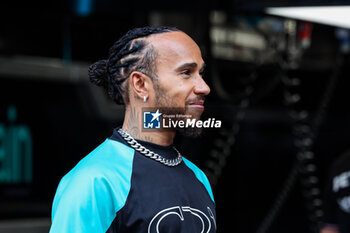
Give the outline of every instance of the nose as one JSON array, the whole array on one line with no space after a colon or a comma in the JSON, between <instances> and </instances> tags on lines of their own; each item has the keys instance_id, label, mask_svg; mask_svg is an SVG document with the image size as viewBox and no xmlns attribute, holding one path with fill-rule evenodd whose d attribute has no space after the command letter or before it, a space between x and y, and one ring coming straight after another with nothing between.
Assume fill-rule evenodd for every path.
<instances>
[{"instance_id":1,"label":"nose","mask_svg":"<svg viewBox=\"0 0 350 233\"><path fill-rule=\"evenodd\" d=\"M194 88L194 93L196 94L205 96L209 94L210 92L210 88L207 84L203 79L204 78L200 77L196 80L198 80L195 85Z\"/></svg>"}]
</instances>

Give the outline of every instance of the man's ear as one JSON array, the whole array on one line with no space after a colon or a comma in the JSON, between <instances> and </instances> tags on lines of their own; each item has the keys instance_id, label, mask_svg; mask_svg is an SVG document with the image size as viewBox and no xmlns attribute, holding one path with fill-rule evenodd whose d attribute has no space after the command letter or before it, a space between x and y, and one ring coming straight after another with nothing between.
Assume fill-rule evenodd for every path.
<instances>
[{"instance_id":1,"label":"man's ear","mask_svg":"<svg viewBox=\"0 0 350 233\"><path fill-rule=\"evenodd\" d=\"M133 71L130 75L129 80L130 78L130 84L133 94L134 98L141 99L145 98L144 97L144 95L147 99L149 96L149 82L151 81L149 77L146 75L138 71Z\"/></svg>"}]
</instances>

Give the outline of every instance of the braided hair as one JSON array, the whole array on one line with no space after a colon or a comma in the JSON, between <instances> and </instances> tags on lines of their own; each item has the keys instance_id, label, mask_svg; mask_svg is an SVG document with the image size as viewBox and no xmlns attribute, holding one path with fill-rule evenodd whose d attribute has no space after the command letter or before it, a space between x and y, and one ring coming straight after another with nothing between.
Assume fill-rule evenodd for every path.
<instances>
[{"instance_id":1,"label":"braided hair","mask_svg":"<svg viewBox=\"0 0 350 233\"><path fill-rule=\"evenodd\" d=\"M145 38L153 34L158 34L175 31L180 31L177 28L164 26L160 27L149 27L136 28L129 31L117 41L114 44L109 50L109 55L108 59L100 60L96 62L89 67L88 74L91 82L106 89L110 97L118 104L126 104L129 102L128 85L123 83L130 75L134 71L139 71L149 76L154 82L157 77L156 74L156 52L152 45L146 43Z\"/></svg>"}]
</instances>

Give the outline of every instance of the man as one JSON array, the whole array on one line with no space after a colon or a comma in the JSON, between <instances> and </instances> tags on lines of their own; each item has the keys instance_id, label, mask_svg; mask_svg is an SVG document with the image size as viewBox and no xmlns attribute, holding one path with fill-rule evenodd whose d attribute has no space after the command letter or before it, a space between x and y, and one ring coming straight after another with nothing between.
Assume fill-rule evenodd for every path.
<instances>
[{"instance_id":1,"label":"man","mask_svg":"<svg viewBox=\"0 0 350 233\"><path fill-rule=\"evenodd\" d=\"M321 229L320 233L346 233L350 232L350 151L348 151L335 160L331 167L329 179L327 183L326 188L324 202L324 210L323 225Z\"/></svg>"},{"instance_id":2,"label":"man","mask_svg":"<svg viewBox=\"0 0 350 233\"><path fill-rule=\"evenodd\" d=\"M184 109L180 111L198 120L204 109L204 98L211 91L202 78L205 66L199 47L189 36L175 28L167 27L146 27L133 29L127 33L110 48L108 59L96 62L89 69L90 81L105 88L116 103L125 103L125 116L122 128L114 129L114 134L83 159L61 180L55 196L52 211L52 220L51 233L64 232L84 233L113 232L183 233L216 232L216 219L214 199L209 183L204 173L192 163L183 157L172 145L176 133L175 129L146 131L142 129L143 107Z\"/></svg>"}]
</instances>

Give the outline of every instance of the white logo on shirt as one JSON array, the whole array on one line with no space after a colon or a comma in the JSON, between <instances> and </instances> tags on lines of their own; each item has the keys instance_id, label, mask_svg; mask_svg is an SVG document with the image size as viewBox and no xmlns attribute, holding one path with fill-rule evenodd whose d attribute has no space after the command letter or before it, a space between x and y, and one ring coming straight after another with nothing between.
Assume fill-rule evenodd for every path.
<instances>
[{"instance_id":1,"label":"white logo on shirt","mask_svg":"<svg viewBox=\"0 0 350 233\"><path fill-rule=\"evenodd\" d=\"M214 216L213 213L209 207L207 207L209 218L206 214L199 210L188 206L175 206L163 210L157 213L152 219L149 225L148 229L148 233L160 233L159 227L161 222L167 217L171 215L173 215L178 216L178 217L181 221L185 221L186 219L186 214L190 214L193 216L197 217L200 221L202 228L200 232L201 233L209 233L212 227L212 221L214 224L215 230L216 228L216 221Z\"/></svg>"}]
</instances>

